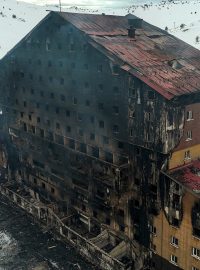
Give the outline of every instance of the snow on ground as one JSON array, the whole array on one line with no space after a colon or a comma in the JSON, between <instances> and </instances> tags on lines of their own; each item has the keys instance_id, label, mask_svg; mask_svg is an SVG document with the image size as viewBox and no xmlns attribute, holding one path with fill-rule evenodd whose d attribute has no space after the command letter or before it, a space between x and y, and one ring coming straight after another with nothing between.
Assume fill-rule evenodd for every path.
<instances>
[{"instance_id":1,"label":"snow on ground","mask_svg":"<svg viewBox=\"0 0 200 270\"><path fill-rule=\"evenodd\" d=\"M14 0L0 0L0 58L1 58L32 29L47 13L45 7L42 7L21 2L18 2Z\"/></svg>"},{"instance_id":2,"label":"snow on ground","mask_svg":"<svg viewBox=\"0 0 200 270\"><path fill-rule=\"evenodd\" d=\"M107 13L105 14L125 15L128 13L132 13L155 25L164 29L167 27L169 32L199 49L200 49L200 0L168 0L160 2L162 0L82 0L62 0L63 11L76 12ZM46 9L58 10L58 6L59 0L22 0L18 1L14 0L0 0L0 59L35 26L47 13Z\"/></svg>"}]
</instances>

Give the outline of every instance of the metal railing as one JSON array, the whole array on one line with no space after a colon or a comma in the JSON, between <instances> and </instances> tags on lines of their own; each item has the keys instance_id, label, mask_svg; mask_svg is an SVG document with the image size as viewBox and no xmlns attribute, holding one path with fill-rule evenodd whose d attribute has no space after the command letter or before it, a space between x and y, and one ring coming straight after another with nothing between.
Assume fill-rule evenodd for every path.
<instances>
[{"instance_id":1,"label":"metal railing","mask_svg":"<svg viewBox=\"0 0 200 270\"><path fill-rule=\"evenodd\" d=\"M41 203L37 202L33 203L29 201L23 197L13 191L2 185L0 187L0 193L5 196L10 200L15 203L20 207L25 210L48 228L54 229L62 238L73 245L79 252L81 254L89 261L100 267L100 269L107 270L124 270L128 268L121 262L115 258L114 258L94 244L64 224L62 220L54 213L52 209L47 207Z\"/></svg>"}]
</instances>

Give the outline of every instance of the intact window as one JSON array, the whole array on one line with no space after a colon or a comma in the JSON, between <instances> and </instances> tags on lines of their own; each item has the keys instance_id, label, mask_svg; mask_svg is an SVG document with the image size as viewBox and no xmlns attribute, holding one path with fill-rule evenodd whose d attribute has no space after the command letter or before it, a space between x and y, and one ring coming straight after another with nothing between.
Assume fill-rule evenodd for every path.
<instances>
[{"instance_id":1,"label":"intact window","mask_svg":"<svg viewBox=\"0 0 200 270\"><path fill-rule=\"evenodd\" d=\"M155 235L157 231L155 226L150 225L150 232Z\"/></svg>"},{"instance_id":2,"label":"intact window","mask_svg":"<svg viewBox=\"0 0 200 270\"><path fill-rule=\"evenodd\" d=\"M192 131L190 130L188 131L187 132L187 138L186 139L187 141L192 140Z\"/></svg>"},{"instance_id":3,"label":"intact window","mask_svg":"<svg viewBox=\"0 0 200 270\"><path fill-rule=\"evenodd\" d=\"M191 159L191 157L190 150L186 150L188 151L185 151L184 158L186 160Z\"/></svg>"},{"instance_id":4,"label":"intact window","mask_svg":"<svg viewBox=\"0 0 200 270\"><path fill-rule=\"evenodd\" d=\"M174 236L172 236L171 239L171 244L178 247L178 239Z\"/></svg>"},{"instance_id":5,"label":"intact window","mask_svg":"<svg viewBox=\"0 0 200 270\"><path fill-rule=\"evenodd\" d=\"M196 267L192 267L192 270L198 270L200 269Z\"/></svg>"},{"instance_id":6,"label":"intact window","mask_svg":"<svg viewBox=\"0 0 200 270\"><path fill-rule=\"evenodd\" d=\"M187 121L192 120L193 120L193 112L191 111L187 111Z\"/></svg>"},{"instance_id":7,"label":"intact window","mask_svg":"<svg viewBox=\"0 0 200 270\"><path fill-rule=\"evenodd\" d=\"M192 256L197 257L199 260L200 258L200 249L193 247L192 250Z\"/></svg>"},{"instance_id":8,"label":"intact window","mask_svg":"<svg viewBox=\"0 0 200 270\"><path fill-rule=\"evenodd\" d=\"M177 256L176 256L172 254L170 257L170 261L175 264L177 265L178 261L178 260Z\"/></svg>"}]
</instances>

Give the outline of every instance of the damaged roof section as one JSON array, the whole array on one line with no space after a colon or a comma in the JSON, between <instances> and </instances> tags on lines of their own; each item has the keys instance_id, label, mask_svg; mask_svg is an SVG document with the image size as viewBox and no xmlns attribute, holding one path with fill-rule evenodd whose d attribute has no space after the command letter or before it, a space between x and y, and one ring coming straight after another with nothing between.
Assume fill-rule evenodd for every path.
<instances>
[{"instance_id":1,"label":"damaged roof section","mask_svg":"<svg viewBox=\"0 0 200 270\"><path fill-rule=\"evenodd\" d=\"M58 13L58 14L90 37L91 41L90 43L105 54L112 56L121 61L121 68L129 72L147 84L158 92L168 100L178 96L194 93L200 91L200 51L195 48L162 30L144 21L133 15L122 16L102 15L88 14L66 13ZM134 37L128 36L128 30L131 24L135 29Z\"/></svg>"},{"instance_id":2,"label":"damaged roof section","mask_svg":"<svg viewBox=\"0 0 200 270\"><path fill-rule=\"evenodd\" d=\"M200 160L197 160L190 163L188 165L182 166L174 170L171 170L169 173L170 177L171 177L181 184L187 188L200 195Z\"/></svg>"}]
</instances>

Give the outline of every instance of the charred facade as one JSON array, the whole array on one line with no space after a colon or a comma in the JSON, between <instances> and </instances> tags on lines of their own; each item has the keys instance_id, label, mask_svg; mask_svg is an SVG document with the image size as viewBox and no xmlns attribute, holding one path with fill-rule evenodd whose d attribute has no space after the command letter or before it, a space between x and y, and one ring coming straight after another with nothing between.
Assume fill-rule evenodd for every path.
<instances>
[{"instance_id":1,"label":"charred facade","mask_svg":"<svg viewBox=\"0 0 200 270\"><path fill-rule=\"evenodd\" d=\"M198 192L194 193L179 179L180 173L175 170L188 162L199 159L199 151L191 158L188 147L196 148L199 138L189 146L183 137L192 129L187 128L188 113L194 105L198 114L198 103L199 99L198 92L200 84L197 74L200 61L200 53L163 31L131 15L122 17L99 15L87 15L52 12L25 37L1 62L1 161L5 184L31 195L33 200L41 202L49 206L65 220L66 224L88 239L99 248L123 264L112 269L199 269L198 254L194 263L189 260L179 263L177 250L162 252L170 242L172 235L168 231L168 239L163 240L166 228L171 227L180 232L185 219L192 219L191 236L200 236L199 205ZM187 195L191 202L191 210L184 214ZM184 153L183 159L177 157L180 150ZM196 250L192 250L196 255L199 243L197 239ZM144 58L140 63L140 56L144 54ZM185 57L192 56L187 63ZM191 256L185 247L184 252ZM177 50L174 46L181 46ZM194 77L193 82L189 75ZM178 246L175 235L174 240Z\"/></svg>"}]
</instances>

